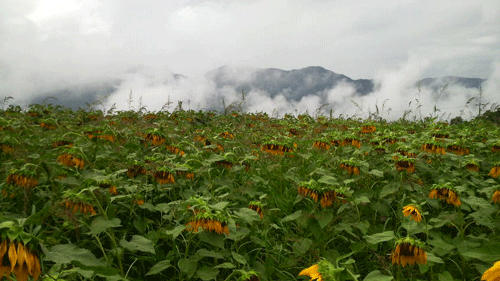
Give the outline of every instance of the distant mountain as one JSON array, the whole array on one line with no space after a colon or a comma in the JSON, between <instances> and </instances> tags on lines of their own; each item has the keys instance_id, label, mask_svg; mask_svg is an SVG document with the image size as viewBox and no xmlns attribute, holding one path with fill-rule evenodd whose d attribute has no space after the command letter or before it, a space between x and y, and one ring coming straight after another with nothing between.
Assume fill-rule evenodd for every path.
<instances>
[{"instance_id":1,"label":"distant mountain","mask_svg":"<svg viewBox=\"0 0 500 281\"><path fill-rule=\"evenodd\" d=\"M321 102L326 103L327 93L340 84L352 86L355 90L352 96L361 96L368 95L379 87L373 79L352 79L345 75L336 73L319 66L312 66L299 69L285 70L274 68L258 68L223 66L206 73L205 77L216 85L213 93L205 93L211 97L211 104L207 105L209 109L220 109L220 98L225 90L248 93L257 91L272 98L282 94L287 101L299 101L304 97L310 95L316 95L321 98ZM91 103L104 96L112 94L120 88L126 79L127 75L139 75L144 78L148 85L154 86L160 84L166 85L173 84L189 78L181 74L171 73L167 71L159 72L144 66L138 66L125 71L123 77L108 81L65 88L44 94L32 101L32 103L42 103L45 98L52 96L58 99L47 101L53 104L58 104L75 109L80 107L85 108L87 103ZM429 88L436 92L453 85L457 85L468 88L479 88L486 79L445 76L447 77L421 79L415 86Z\"/></svg>"},{"instance_id":2,"label":"distant mountain","mask_svg":"<svg viewBox=\"0 0 500 281\"><path fill-rule=\"evenodd\" d=\"M434 90L434 91L438 91L446 87L453 85L459 85L466 88L474 88L478 89L481 87L482 83L486 81L485 79L475 78L467 78L451 76L444 76L446 77L434 78L425 78L420 80L417 84L417 86L430 88Z\"/></svg>"},{"instance_id":3,"label":"distant mountain","mask_svg":"<svg viewBox=\"0 0 500 281\"><path fill-rule=\"evenodd\" d=\"M341 82L346 82L351 84L355 87L357 95L365 95L373 91L374 87L373 80L365 79L354 80L344 75L336 73L319 66L313 66L300 69L288 70L290 71L273 68L261 69L256 69L247 77L243 78L236 75L231 75L231 73L240 74L229 67L224 66L208 73L206 77L214 81L217 87L232 86L239 92L243 91L247 93L253 90L258 90L262 92L268 93L270 97L274 97L279 94L284 94L287 99L298 101L303 97L308 95L321 93L335 87Z\"/></svg>"}]
</instances>

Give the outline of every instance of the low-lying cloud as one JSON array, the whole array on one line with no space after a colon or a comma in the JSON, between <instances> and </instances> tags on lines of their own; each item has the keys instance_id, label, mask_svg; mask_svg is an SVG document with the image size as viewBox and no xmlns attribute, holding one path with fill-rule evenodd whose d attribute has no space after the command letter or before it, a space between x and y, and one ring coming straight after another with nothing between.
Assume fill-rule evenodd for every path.
<instances>
[{"instance_id":1,"label":"low-lying cloud","mask_svg":"<svg viewBox=\"0 0 500 281\"><path fill-rule=\"evenodd\" d=\"M215 83L211 75L192 77L172 78L174 73L168 72L161 73L150 71L145 68L121 76L122 82L119 87L103 104L104 109L114 108L120 110L138 109L142 105L147 111L174 110L182 102L182 109L223 111L224 107L228 110L242 110L246 112L264 112L272 116L280 117L287 113L296 115L301 114L308 114L312 116L322 115L346 118L383 118L389 120L395 120L404 117L410 121L430 117L436 117L440 120L449 120L457 115L467 120L478 115L480 90L476 88L468 88L445 78L441 81L436 79L435 84L419 86L418 82L431 62L416 57L409 60L401 67L389 70L381 70L375 80L375 89L372 93L363 96L356 93L355 85L343 80L333 88L328 90L303 96L297 101L290 99L288 89L274 96L261 89L253 89L245 94L237 90L238 86L250 82L254 77L255 68L243 67L224 67L219 69L219 77L228 78L217 80L229 83L222 86ZM493 76L483 83L481 102L488 110L500 101L500 96L496 94L500 91L499 75L500 70L499 63L495 63Z\"/></svg>"}]
</instances>

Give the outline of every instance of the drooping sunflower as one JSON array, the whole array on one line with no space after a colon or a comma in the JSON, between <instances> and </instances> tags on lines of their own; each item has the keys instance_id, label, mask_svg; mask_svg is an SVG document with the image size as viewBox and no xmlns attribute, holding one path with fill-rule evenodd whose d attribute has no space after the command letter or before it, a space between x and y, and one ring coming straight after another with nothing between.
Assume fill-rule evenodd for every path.
<instances>
[{"instance_id":1,"label":"drooping sunflower","mask_svg":"<svg viewBox=\"0 0 500 281\"><path fill-rule=\"evenodd\" d=\"M41 273L40 261L38 256L23 243L19 241L11 241L8 239L4 239L0 244L0 280L4 277L8 277L12 274L15 275L17 280L22 281L28 280L28 276L32 276L34 280L38 280Z\"/></svg>"},{"instance_id":2,"label":"drooping sunflower","mask_svg":"<svg viewBox=\"0 0 500 281\"><path fill-rule=\"evenodd\" d=\"M500 164L495 164L491 169L488 175L494 178L496 178L500 176Z\"/></svg>"},{"instance_id":3,"label":"drooping sunflower","mask_svg":"<svg viewBox=\"0 0 500 281\"><path fill-rule=\"evenodd\" d=\"M319 266L320 265L316 264L311 266L310 267L303 270L298 274L300 275L307 276L311 277L311 281L313 280L322 281L322 276L318 271Z\"/></svg>"},{"instance_id":4,"label":"drooping sunflower","mask_svg":"<svg viewBox=\"0 0 500 281\"><path fill-rule=\"evenodd\" d=\"M12 171L8 176L6 180L7 183L21 187L27 188L31 188L37 185L38 183L37 179L22 174L18 174L17 171Z\"/></svg>"},{"instance_id":5,"label":"drooping sunflower","mask_svg":"<svg viewBox=\"0 0 500 281\"><path fill-rule=\"evenodd\" d=\"M432 199L439 199L442 201L446 201L446 203L453 205L457 207L461 205L461 202L458 196L451 183L448 183L444 184L437 184L433 185L429 194L429 198Z\"/></svg>"},{"instance_id":6,"label":"drooping sunflower","mask_svg":"<svg viewBox=\"0 0 500 281\"><path fill-rule=\"evenodd\" d=\"M481 278L481 281L500 281L500 261L497 261L493 266L484 272Z\"/></svg>"},{"instance_id":7,"label":"drooping sunflower","mask_svg":"<svg viewBox=\"0 0 500 281\"><path fill-rule=\"evenodd\" d=\"M404 268L407 264L412 265L416 263L419 264L427 264L427 254L425 251L422 243L409 237L407 237L398 240L394 249L391 253L391 259L393 264L401 264Z\"/></svg>"},{"instance_id":8,"label":"drooping sunflower","mask_svg":"<svg viewBox=\"0 0 500 281\"><path fill-rule=\"evenodd\" d=\"M500 203L500 190L496 190L493 195L491 199L492 202L496 203Z\"/></svg>"},{"instance_id":9,"label":"drooping sunflower","mask_svg":"<svg viewBox=\"0 0 500 281\"><path fill-rule=\"evenodd\" d=\"M260 218L263 219L263 212L262 207L263 209L263 204L261 202L257 201L252 201L250 202L249 203L249 208L255 211L259 214Z\"/></svg>"},{"instance_id":10,"label":"drooping sunflower","mask_svg":"<svg viewBox=\"0 0 500 281\"><path fill-rule=\"evenodd\" d=\"M175 183L175 178L174 180L173 174L167 171L161 170L157 170L159 171L155 171L153 175L156 181L160 184Z\"/></svg>"},{"instance_id":11,"label":"drooping sunflower","mask_svg":"<svg viewBox=\"0 0 500 281\"><path fill-rule=\"evenodd\" d=\"M417 222L420 222L422 218L420 211L416 206L410 204L404 207L403 208L403 213L405 217L411 216L410 217L410 218Z\"/></svg>"}]
</instances>

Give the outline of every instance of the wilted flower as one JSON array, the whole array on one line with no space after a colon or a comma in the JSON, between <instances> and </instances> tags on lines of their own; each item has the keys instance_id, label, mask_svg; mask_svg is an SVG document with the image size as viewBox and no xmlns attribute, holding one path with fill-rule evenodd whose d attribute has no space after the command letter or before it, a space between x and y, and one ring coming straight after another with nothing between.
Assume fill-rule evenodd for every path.
<instances>
[{"instance_id":1,"label":"wilted flower","mask_svg":"<svg viewBox=\"0 0 500 281\"><path fill-rule=\"evenodd\" d=\"M298 274L300 275L307 276L311 277L311 281L313 280L322 281L322 276L318 271L319 266L320 265L316 264L310 267L303 270Z\"/></svg>"},{"instance_id":2,"label":"wilted flower","mask_svg":"<svg viewBox=\"0 0 500 281\"><path fill-rule=\"evenodd\" d=\"M91 204L82 202L77 202L70 200L64 200L63 205L74 214L78 212L85 214L95 215L97 214Z\"/></svg>"},{"instance_id":3,"label":"wilted flower","mask_svg":"<svg viewBox=\"0 0 500 281\"><path fill-rule=\"evenodd\" d=\"M397 241L395 249L391 253L391 259L393 264L401 264L404 268L407 264L412 265L416 263L419 264L427 264L427 254L423 248L420 242L407 237Z\"/></svg>"},{"instance_id":4,"label":"wilted flower","mask_svg":"<svg viewBox=\"0 0 500 281\"><path fill-rule=\"evenodd\" d=\"M326 142L318 140L313 143L313 147L324 150L329 150L331 145Z\"/></svg>"},{"instance_id":5,"label":"wilted flower","mask_svg":"<svg viewBox=\"0 0 500 281\"><path fill-rule=\"evenodd\" d=\"M451 188L451 184L445 184L444 186L440 187L439 185L435 185L432 189L429 194L429 198L432 199L438 198L442 201L446 201L449 204L451 204L457 207L461 205L461 202L458 196L454 190L450 189Z\"/></svg>"},{"instance_id":6,"label":"wilted flower","mask_svg":"<svg viewBox=\"0 0 500 281\"><path fill-rule=\"evenodd\" d=\"M494 165L490 171L488 175L494 178L496 178L500 176L500 165Z\"/></svg>"},{"instance_id":7,"label":"wilted flower","mask_svg":"<svg viewBox=\"0 0 500 281\"><path fill-rule=\"evenodd\" d=\"M403 213L405 217L406 217L410 216L411 218L412 219L417 222L420 222L422 218L421 215L421 214L418 208L412 205L408 205L404 207L403 208Z\"/></svg>"},{"instance_id":8,"label":"wilted flower","mask_svg":"<svg viewBox=\"0 0 500 281\"><path fill-rule=\"evenodd\" d=\"M20 187L31 188L37 185L38 183L37 179L27 176L20 174L14 173L10 173L12 174L9 174L6 180L6 182L10 184L19 186Z\"/></svg>"},{"instance_id":9,"label":"wilted flower","mask_svg":"<svg viewBox=\"0 0 500 281\"><path fill-rule=\"evenodd\" d=\"M40 261L38 256L21 242L17 241L11 241L8 239L4 239L0 244L0 280L4 277L8 278L11 274L15 275L17 280L22 281L28 280L28 276L32 276L34 280L38 280L41 273Z\"/></svg>"},{"instance_id":10,"label":"wilted flower","mask_svg":"<svg viewBox=\"0 0 500 281\"><path fill-rule=\"evenodd\" d=\"M153 175L156 181L160 184L175 183L175 180L173 176L170 172L166 171L155 171Z\"/></svg>"},{"instance_id":11,"label":"wilted flower","mask_svg":"<svg viewBox=\"0 0 500 281\"><path fill-rule=\"evenodd\" d=\"M227 224L225 221L221 221L214 216L213 217L207 213L199 213L195 215L194 219L187 223L186 226L187 226L186 231L191 231L196 233L200 227L204 230L211 232L213 231L219 234L224 234L229 235L229 232Z\"/></svg>"},{"instance_id":12,"label":"wilted flower","mask_svg":"<svg viewBox=\"0 0 500 281\"><path fill-rule=\"evenodd\" d=\"M249 204L249 208L255 211L259 214L260 218L263 219L263 212L262 208L263 206L261 202L255 201L251 201Z\"/></svg>"},{"instance_id":13,"label":"wilted flower","mask_svg":"<svg viewBox=\"0 0 500 281\"><path fill-rule=\"evenodd\" d=\"M500 190L496 190L493 195L491 201L495 203L500 203Z\"/></svg>"},{"instance_id":14,"label":"wilted flower","mask_svg":"<svg viewBox=\"0 0 500 281\"><path fill-rule=\"evenodd\" d=\"M353 174L355 175L359 175L360 173L360 171L359 166L355 165L356 164L346 162L342 162L340 165L340 168L347 170L349 175Z\"/></svg>"},{"instance_id":15,"label":"wilted flower","mask_svg":"<svg viewBox=\"0 0 500 281\"><path fill-rule=\"evenodd\" d=\"M481 281L499 281L500 279L500 261L496 261L494 265L484 272L481 278Z\"/></svg>"},{"instance_id":16,"label":"wilted flower","mask_svg":"<svg viewBox=\"0 0 500 281\"><path fill-rule=\"evenodd\" d=\"M75 167L79 169L83 169L85 165L84 161L81 159L71 154L65 153L64 153L59 156L58 155L57 161L66 166L71 167Z\"/></svg>"}]
</instances>

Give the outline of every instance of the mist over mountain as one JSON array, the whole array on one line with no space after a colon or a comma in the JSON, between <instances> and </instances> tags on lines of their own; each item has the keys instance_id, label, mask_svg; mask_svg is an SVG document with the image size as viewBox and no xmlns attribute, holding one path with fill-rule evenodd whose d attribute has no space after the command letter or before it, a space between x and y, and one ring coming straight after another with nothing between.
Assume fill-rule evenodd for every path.
<instances>
[{"instance_id":1,"label":"mist over mountain","mask_svg":"<svg viewBox=\"0 0 500 281\"><path fill-rule=\"evenodd\" d=\"M166 70L160 71L142 65L127 69L121 76L107 81L93 82L60 88L37 96L30 103L41 103L45 101L57 105L61 105L75 109L86 108L88 104L102 105L102 110L114 106L121 111L130 107L130 99L135 100L134 109L145 105L147 110L159 110L166 104L175 106L181 100L185 109L220 111L231 105L239 105L239 109L250 112L260 111L284 113L285 112L312 113L321 107L326 112L335 111L342 115L356 114L352 104L364 104L367 111L371 112L370 106L378 105L387 99L391 99L393 109L405 106L423 91L426 98L417 97L430 107L441 102L448 105L454 102L461 106L469 99L477 95L481 86L487 80L479 78L468 78L449 76L434 78L414 79L401 75L403 82L394 82L389 74L387 79L353 79L345 75L331 71L319 66L312 66L299 69L285 70L274 68L263 68L223 66L208 72L202 77L194 78L170 72ZM56 97L56 99L47 100L47 97Z\"/></svg>"},{"instance_id":2,"label":"mist over mountain","mask_svg":"<svg viewBox=\"0 0 500 281\"><path fill-rule=\"evenodd\" d=\"M257 69L252 72L249 77L243 78L231 75L232 71L228 70L228 66L223 66L207 74L207 77L214 81L218 89L227 86L233 86L237 92L244 92L248 93L254 90L256 90L268 93L271 98L273 98L280 94L284 94L288 100L299 101L305 96L313 94L318 94L330 89L334 88L341 82L349 83L353 85L358 95L366 95L373 91L374 87L374 80L364 79L354 80L344 75L336 73L319 66L313 66L300 69L286 70L273 68Z\"/></svg>"}]
</instances>

